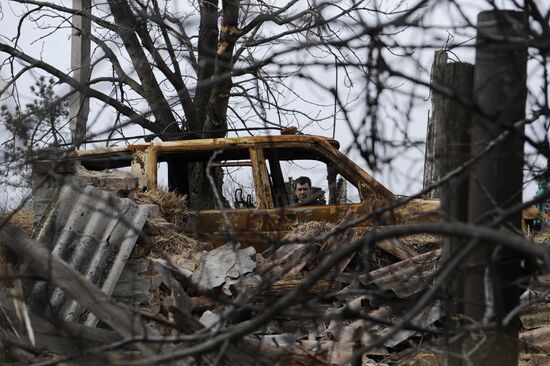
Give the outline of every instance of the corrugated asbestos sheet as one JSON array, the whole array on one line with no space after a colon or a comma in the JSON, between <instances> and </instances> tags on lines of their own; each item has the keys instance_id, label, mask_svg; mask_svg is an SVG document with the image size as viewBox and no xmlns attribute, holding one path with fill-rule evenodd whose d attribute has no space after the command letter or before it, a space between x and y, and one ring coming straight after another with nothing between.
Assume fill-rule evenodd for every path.
<instances>
[{"instance_id":1,"label":"corrugated asbestos sheet","mask_svg":"<svg viewBox=\"0 0 550 366\"><path fill-rule=\"evenodd\" d=\"M422 329L427 329L436 321L442 318L443 314L440 301L436 301L433 303L428 305L411 320L410 324L414 327L418 327ZM422 333L421 331L406 329L401 329L390 338L383 343L387 347L394 347L414 335ZM376 332L378 336L383 336L390 332L392 329L388 327L384 327L381 331ZM399 317L392 317L392 321L396 323L402 319Z\"/></svg>"},{"instance_id":2,"label":"corrugated asbestos sheet","mask_svg":"<svg viewBox=\"0 0 550 366\"><path fill-rule=\"evenodd\" d=\"M35 233L35 238L49 248L52 253L64 260L107 294L111 294L148 216L149 210L148 205L140 205L127 198L120 198L111 193L99 190L92 186L83 187L74 181L59 187L47 208ZM98 322L94 315L64 294L63 290L53 287L49 283L42 281L35 284L31 292L30 302L33 306L49 310L64 321L74 321L93 326Z\"/></svg>"},{"instance_id":3,"label":"corrugated asbestos sheet","mask_svg":"<svg viewBox=\"0 0 550 366\"><path fill-rule=\"evenodd\" d=\"M359 278L364 285L374 284L379 288L383 290L391 290L400 298L404 298L421 291L428 287L433 281L433 277L437 268L437 263L441 254L441 249L437 249L385 267L381 268Z\"/></svg>"}]
</instances>

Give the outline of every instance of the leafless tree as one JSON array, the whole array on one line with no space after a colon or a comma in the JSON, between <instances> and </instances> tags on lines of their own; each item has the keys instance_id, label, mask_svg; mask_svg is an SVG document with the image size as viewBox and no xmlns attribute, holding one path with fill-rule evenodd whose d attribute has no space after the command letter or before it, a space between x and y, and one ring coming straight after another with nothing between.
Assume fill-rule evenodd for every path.
<instances>
[{"instance_id":1,"label":"leafless tree","mask_svg":"<svg viewBox=\"0 0 550 366\"><path fill-rule=\"evenodd\" d=\"M312 123L330 129L332 123L345 127L353 138L351 154L358 153L373 172L409 170L403 180L414 179L412 165L402 168L405 155L423 153L421 125L413 121L427 116L417 111L431 92L446 96L482 117L488 125L496 120L472 100L461 99L451 90L429 81L432 51L444 48L453 62L470 58L475 44L477 7L472 9L455 0L432 2L424 0L388 4L376 1L295 1L279 2L222 0L192 2L179 10L177 3L152 0L107 0L80 14L92 22L92 32L81 31L93 44L90 81L80 84L64 69L30 54L21 44L22 30L33 24L44 36L72 28L75 11L57 3L32 0L13 0L21 8L17 37L0 39L4 83L1 97L20 105L19 91L27 73L45 74L72 88L60 100L77 91L106 105L103 109L114 116L113 122L88 135L90 140L106 137L107 145L119 137L125 138L133 125L145 129L147 137L165 140L226 136L231 128L253 133L255 127L281 128L295 124L305 131ZM424 224L382 228L321 259L300 284L269 307L257 306L253 299L224 300L230 310L224 314L227 327L210 338L197 331L197 324L184 317L166 325L179 335L169 339L154 338L148 341L185 343L188 347L152 355L148 344L140 350L148 357L134 364L162 363L207 354L221 360L225 352L232 361L241 356L239 349L256 345L249 335L282 314L291 314L306 322L316 318L346 326L351 319L383 324L380 318L360 310L323 311L325 303L340 300L346 293L326 293L303 302L299 296L314 286L351 252L363 253L366 259L375 242L420 233L466 238L462 249L432 276L432 286L410 302L390 332L363 347L357 346L352 358L357 361L365 351L380 345L404 327L440 335L460 336L465 333L496 329L516 318L520 306L485 321L461 321L456 329L422 329L411 322L439 293L446 282L479 242L485 243L496 255L503 247L532 259L548 262L547 250L521 238L507 234L501 224L533 203L549 198L543 195L528 203L496 208L491 222ZM519 40L529 51L526 116L502 133L509 134L521 127L521 136L525 149L525 182L541 175L549 155L548 128L550 124L547 67L550 11L540 2L511 0L506 6L523 12L529 20L527 34ZM472 174L471 167L503 139L499 134L474 156L432 185L357 220L379 219L385 213L455 178ZM216 198L203 165L192 169L191 202L195 208L213 207ZM169 161L170 188L178 190L178 160ZM385 296L374 290L354 287L354 282L345 290L356 295ZM352 276L356 280L370 270L367 263L356 263ZM29 241L7 225L1 238L16 237L29 245ZM124 342L146 344L144 337L137 336L111 346L118 349ZM484 9L502 8L494 0L477 4ZM329 231L322 240L340 236L345 228ZM305 85L313 95L295 92L294 85ZM526 271L522 279L528 282L533 273ZM8 5L2 5L3 16L8 16ZM485 264L494 264L491 256Z\"/></svg>"},{"instance_id":2,"label":"leafless tree","mask_svg":"<svg viewBox=\"0 0 550 366\"><path fill-rule=\"evenodd\" d=\"M92 22L92 33L81 30L83 37L90 39L94 46L90 81L79 86L69 73L56 65L32 56L19 46L21 33L30 23L47 33L74 27L72 18L76 11L53 3L32 1L17 1L25 10L21 11L17 36L1 43L5 66L11 74L4 89L16 98L16 82L27 73L38 71L52 75L71 88L103 103L117 116L113 125L103 127L110 137L121 132L127 123L138 125L164 141L199 136L208 137L225 136L228 126L235 128L270 127L282 127L296 123L306 127L310 123L331 123L331 113L311 114L301 110L316 105L318 110L333 102L295 94L289 82L290 78L312 79L310 83L319 88L327 88L326 82L304 68L309 67L317 73L324 69L337 67L343 70L348 83L354 83L354 78L372 74L377 79L376 64L366 65L362 55L370 39L377 39L379 31L388 27L396 28L403 25L410 16L424 5L422 1L386 24L379 22L370 29L365 17L384 12L362 1L345 3L291 1L281 6L260 1L244 3L237 1L200 1L174 13L169 8L178 8L174 3L153 1L113 1L97 4L83 14ZM190 200L197 208L213 206L205 178L197 170ZM375 105L378 86L369 86L368 104ZM284 96L289 94L302 103L288 106ZM378 140L376 123L372 124L373 141ZM352 69L356 69L364 75L350 75Z\"/></svg>"}]
</instances>

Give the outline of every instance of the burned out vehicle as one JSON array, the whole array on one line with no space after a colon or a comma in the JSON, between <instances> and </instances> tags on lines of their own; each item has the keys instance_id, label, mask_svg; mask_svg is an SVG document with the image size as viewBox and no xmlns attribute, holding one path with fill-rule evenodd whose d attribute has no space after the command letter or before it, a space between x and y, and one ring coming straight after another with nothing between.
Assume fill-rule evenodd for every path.
<instances>
[{"instance_id":1,"label":"burned out vehicle","mask_svg":"<svg viewBox=\"0 0 550 366\"><path fill-rule=\"evenodd\" d=\"M338 150L340 144L335 140L319 136L295 134L285 135L222 138L147 143L74 152L72 156L84 169L68 172L77 176L93 175L93 171L101 171L113 174L123 173L134 178L133 184L125 183L129 190L148 190L161 186L167 187L168 173L165 165L172 159L178 159L179 193L188 194L190 175L185 172L192 163L203 163L204 169L222 169L224 173L224 184L218 195L226 203L217 208L197 211L191 210L184 231L197 237L220 243L227 240L228 235L239 241L262 247L262 242L285 235L297 222L316 221L338 223L350 209L360 217L397 199L392 192ZM438 201L417 199L378 217L379 223L386 225L430 220L437 214ZM325 196L327 205L298 206L293 203L291 174L311 176L314 186L318 186ZM358 225L360 231L374 224L374 220L367 220ZM117 181L113 178L112 182L102 183L107 186Z\"/></svg>"}]
</instances>

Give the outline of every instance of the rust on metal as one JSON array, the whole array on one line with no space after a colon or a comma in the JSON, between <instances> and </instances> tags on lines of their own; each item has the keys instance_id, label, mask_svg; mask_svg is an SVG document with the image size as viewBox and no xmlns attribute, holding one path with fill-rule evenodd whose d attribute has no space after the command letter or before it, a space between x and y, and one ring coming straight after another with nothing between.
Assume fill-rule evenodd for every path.
<instances>
[{"instance_id":1,"label":"rust on metal","mask_svg":"<svg viewBox=\"0 0 550 366\"><path fill-rule=\"evenodd\" d=\"M257 168L253 170L253 175L256 188L258 208L273 208L274 206L273 200L271 194L269 194L270 191L269 180L264 154L262 149L250 148L250 155L252 164Z\"/></svg>"},{"instance_id":2,"label":"rust on metal","mask_svg":"<svg viewBox=\"0 0 550 366\"><path fill-rule=\"evenodd\" d=\"M438 218L440 205L439 200L429 199L415 199L408 202L407 204L400 206L394 210L394 215L396 224L425 222L430 221L434 221Z\"/></svg>"},{"instance_id":3,"label":"rust on metal","mask_svg":"<svg viewBox=\"0 0 550 366\"><path fill-rule=\"evenodd\" d=\"M140 191L155 188L157 184L157 164L167 154L195 155L206 156L215 151L227 152L230 159L215 161L213 166L251 166L255 192L256 207L252 208L241 208L227 209L224 213L232 227L236 239L241 241L244 245L254 245L259 250L272 240L279 238L291 229L296 223L310 221L337 223L350 210L360 217L378 209L382 209L397 198L391 191L338 150L339 144L336 140L319 136L296 134L282 134L284 135L239 137L156 142L98 149L91 151L77 151L72 154L72 158L103 160L118 154L120 163L124 163L126 154L131 158L131 174L138 178ZM278 164L278 160L292 160L295 154L306 154L308 159L321 160L359 190L360 203L346 204L336 204L299 207L282 205L276 198L281 191L275 187L277 179L282 180L270 165L271 174L268 170L266 160L271 159ZM358 234L366 231L374 225L390 225L431 221L437 220L439 215L439 200L414 199L375 219L362 222L355 228ZM223 222L222 212L218 209L191 213L185 231L190 234L223 244L227 238ZM247 151L250 157L230 160L232 155L240 155L239 151ZM524 219L541 215L528 208L524 213ZM286 159L280 159L276 154L286 155Z\"/></svg>"},{"instance_id":4,"label":"rust on metal","mask_svg":"<svg viewBox=\"0 0 550 366\"><path fill-rule=\"evenodd\" d=\"M145 173L147 177L147 189L151 189L156 188L157 184L157 154L155 145L151 145L145 151L146 155L145 166Z\"/></svg>"},{"instance_id":5,"label":"rust on metal","mask_svg":"<svg viewBox=\"0 0 550 366\"><path fill-rule=\"evenodd\" d=\"M148 178L145 167L145 162L147 158L145 151L139 150L134 152L133 157L131 164L131 174L138 178L138 183L140 188L147 186L148 182Z\"/></svg>"}]
</instances>

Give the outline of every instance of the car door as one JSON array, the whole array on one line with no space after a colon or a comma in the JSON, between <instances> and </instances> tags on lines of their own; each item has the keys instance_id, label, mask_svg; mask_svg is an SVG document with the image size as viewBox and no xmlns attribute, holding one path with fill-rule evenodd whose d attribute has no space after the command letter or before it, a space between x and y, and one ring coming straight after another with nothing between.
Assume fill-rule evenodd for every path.
<instances>
[{"instance_id":1,"label":"car door","mask_svg":"<svg viewBox=\"0 0 550 366\"><path fill-rule=\"evenodd\" d=\"M349 210L359 215L369 212L378 204L386 204L389 197L380 197L382 193L394 196L388 191L384 191L379 187L372 187L363 178L358 167L347 165L346 158L341 153L332 151L325 151L326 147L318 144L296 142L282 145L266 144L257 147L263 151L263 155L270 193L274 207L269 209L261 210L257 213L262 221L262 230L258 233L263 237L268 237L275 241L282 238L288 233L292 231L301 223L312 221L317 221L335 224L341 221ZM293 191L293 182L300 176L308 176L312 181L312 187L323 195L327 203L322 205L299 206L294 202ZM361 226L372 225L372 221L361 222Z\"/></svg>"},{"instance_id":2,"label":"car door","mask_svg":"<svg viewBox=\"0 0 550 366\"><path fill-rule=\"evenodd\" d=\"M184 231L199 239L211 242L215 245L221 245L229 241L240 242L243 246L256 245L255 243L269 240L261 236L267 230L266 212L274 207L270 189L268 176L262 149L257 149L252 145L240 151L230 147L232 153L222 153L211 162L209 169L223 169L223 179L222 190L216 193L224 203L223 207L207 210L189 212L187 224ZM266 245L257 244L262 248Z\"/></svg>"}]
</instances>

